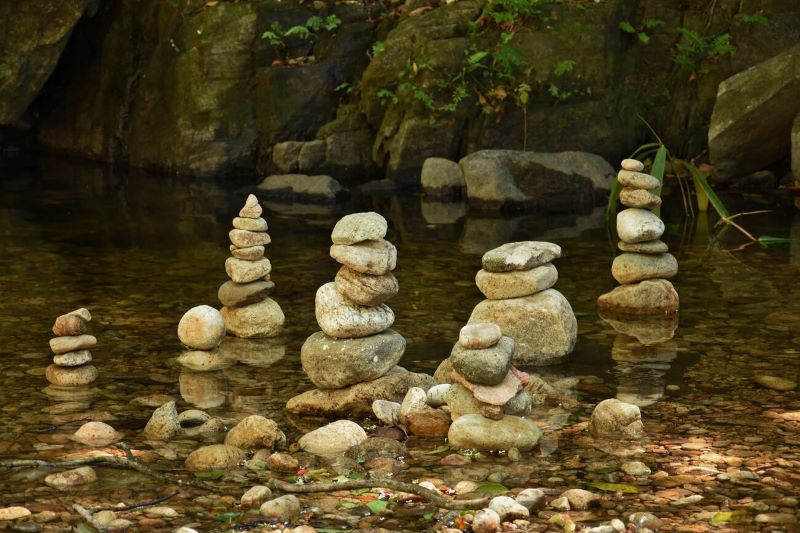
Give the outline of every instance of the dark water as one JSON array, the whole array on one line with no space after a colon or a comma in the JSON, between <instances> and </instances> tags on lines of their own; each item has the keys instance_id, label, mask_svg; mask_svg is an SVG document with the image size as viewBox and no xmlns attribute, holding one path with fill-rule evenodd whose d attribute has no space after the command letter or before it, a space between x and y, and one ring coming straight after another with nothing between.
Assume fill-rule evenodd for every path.
<instances>
[{"instance_id":1,"label":"dark water","mask_svg":"<svg viewBox=\"0 0 800 533\"><path fill-rule=\"evenodd\" d=\"M137 174L113 176L101 168L53 160L6 164L0 179L0 433L0 459L57 458L82 448L66 439L84 420L103 419L125 433L131 447L148 448L139 434L153 409L129 403L135 399L161 393L178 399L179 411L196 406L228 419L256 413L275 418L293 440L309 425L283 416L285 400L311 387L299 368L299 349L305 338L316 330L313 305L316 288L333 278L338 265L328 257L330 231L338 217L349 212L375 210L388 218L390 240L397 246L400 293L390 304L397 317L395 327L409 342L402 364L412 370L431 372L446 355L481 295L473 282L483 251L512 240L550 240L562 246L557 287L571 303L579 322L579 340L569 363L540 370L547 380L582 377L573 392L578 408L540 408L535 418L545 430L548 444L514 464L501 457L482 457L467 467L442 467L437 457L425 456L398 477L412 479L430 474L451 484L463 479L483 480L493 471L509 486L585 487L586 482L621 476L592 466L621 463L620 454L597 446L574 425L586 420L595 402L614 395L641 403L649 438L637 459L673 476L687 459L670 451L688 439L705 438L717 454L741 444L758 455L788 461L779 474L754 464L759 480L731 491L713 477L694 488L705 498L700 507L669 507L670 498L649 480L639 484L650 497L614 495L588 524L633 510L649 510L681 522L709 523L697 513L729 508L736 499L798 497L800 445L797 422L777 420L772 414L800 409L798 391L779 393L755 385L753 374L771 374L797 380L800 373L800 243L729 252L743 241L732 231L716 246L708 246L714 215L687 222L676 199L668 199L663 215L669 228L664 238L680 262L680 276L674 281L681 298L680 325L673 339L649 348L618 332L595 314L595 297L615 286L609 270L613 255L601 210L571 215L534 214L505 218L470 212L460 204L437 204L416 196L356 196L341 208L265 205L273 243L268 249L279 301L287 317L286 332L269 353L215 372L191 373L174 362L181 350L176 334L177 321L189 307L205 303L217 306L216 288L225 280L224 261L228 254L227 232L248 191L214 182ZM43 373L51 358L47 343L54 318L79 306L92 310L92 332L100 341L93 352L99 377L89 395L75 399L47 396ZM135 501L138 494L156 494L159 487L134 476L146 488L131 490L124 472L112 471L99 484L64 497L41 483L0 474L1 503L62 510L72 501ZM800 237L800 217L783 208L745 220L755 234ZM214 529L212 517L222 510L179 498L170 503L185 515L169 527L192 522ZM175 458L158 462L161 469L179 472L190 443L174 445ZM419 515L389 518L384 527L424 529ZM420 442L420 449L433 449L442 443ZM765 441L743 441L745 435L761 435ZM746 527L758 528L748 510ZM770 511L785 511L785 504L773 503ZM752 208L754 199L732 199ZM715 466L722 473L730 463Z\"/></svg>"}]
</instances>

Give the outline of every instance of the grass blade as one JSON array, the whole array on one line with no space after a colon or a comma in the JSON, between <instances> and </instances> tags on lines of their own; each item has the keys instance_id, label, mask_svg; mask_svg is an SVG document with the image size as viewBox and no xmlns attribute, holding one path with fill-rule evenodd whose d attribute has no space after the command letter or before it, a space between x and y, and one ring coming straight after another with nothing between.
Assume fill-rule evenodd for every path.
<instances>
[{"instance_id":1,"label":"grass blade","mask_svg":"<svg viewBox=\"0 0 800 533\"><path fill-rule=\"evenodd\" d=\"M658 188L653 191L653 194L660 197L662 192L667 153L667 148L663 145L659 145L653 164L651 171L651 174L658 179L660 184ZM660 217L660 207L653 210L654 214Z\"/></svg>"}]
</instances>

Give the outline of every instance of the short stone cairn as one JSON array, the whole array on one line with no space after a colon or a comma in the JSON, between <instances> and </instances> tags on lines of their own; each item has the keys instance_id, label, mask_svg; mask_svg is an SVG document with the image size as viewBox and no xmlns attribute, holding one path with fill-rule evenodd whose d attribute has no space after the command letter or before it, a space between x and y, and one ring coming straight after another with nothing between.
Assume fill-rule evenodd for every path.
<instances>
[{"instance_id":1,"label":"short stone cairn","mask_svg":"<svg viewBox=\"0 0 800 533\"><path fill-rule=\"evenodd\" d=\"M301 360L304 371L317 389L288 400L287 409L294 413L332 416L368 414L375 399L402 399L410 386L432 385L432 378L425 379L396 366L404 353L406 342L402 335L391 329L396 315L385 303L399 292L399 285L393 274L397 260L397 249L386 239L387 222L380 214L370 212L346 215L333 228L330 256L342 265L333 282L326 283L317 290L315 301L315 315L321 330L308 337L301 350Z\"/></svg>"},{"instance_id":2,"label":"short stone cairn","mask_svg":"<svg viewBox=\"0 0 800 533\"><path fill-rule=\"evenodd\" d=\"M265 246L271 242L266 221L261 217L262 209L256 197L250 194L238 217L233 219L233 228L229 234L231 242L230 249L232 256L227 259L225 265L226 272L230 279L219 288L218 297L223 306L220 311L224 319L227 332L234 336L246 338L259 336L268 337L276 336L281 332L285 318L279 304L269 297L276 285L270 280L271 262L264 256Z\"/></svg>"},{"instance_id":3,"label":"short stone cairn","mask_svg":"<svg viewBox=\"0 0 800 533\"><path fill-rule=\"evenodd\" d=\"M525 241L505 244L485 253L482 258L483 269L476 274L476 284L487 299L475 306L468 324L488 322L497 324L507 336L513 339L516 345L515 363L538 366L561 363L573 349L577 338L577 322L570 304L560 292L552 288L558 279L558 273L551 261L561 256L561 247L550 242Z\"/></svg>"},{"instance_id":4,"label":"short stone cairn","mask_svg":"<svg viewBox=\"0 0 800 533\"><path fill-rule=\"evenodd\" d=\"M617 232L620 239L618 247L623 253L615 258L612 265L612 276L622 285L599 297L597 301L598 310L602 313L626 315L665 315L677 312L679 305L678 295L669 279L678 273L678 263L674 256L669 253L667 245L660 239L665 229L663 221L652 211L661 205L661 198L653 192L661 185L656 177L643 173L644 165L639 161L632 159L624 159L617 179L624 187L620 194L620 202L627 208L617 214Z\"/></svg>"},{"instance_id":5,"label":"short stone cairn","mask_svg":"<svg viewBox=\"0 0 800 533\"><path fill-rule=\"evenodd\" d=\"M448 434L448 441L454 447L464 449L495 450L507 450L513 448L529 451L538 441L542 433L534 422L524 417L530 413L532 405L530 396L524 388L528 383L528 375L511 365L515 352L515 342L511 337L503 336L499 326L492 323L473 323L462 328L459 338L451 353L450 359L453 369L451 373L452 383L444 396L452 421Z\"/></svg>"},{"instance_id":6,"label":"short stone cairn","mask_svg":"<svg viewBox=\"0 0 800 533\"><path fill-rule=\"evenodd\" d=\"M50 347L54 354L53 363L47 367L45 374L47 380L52 384L59 387L69 387L89 385L96 380L98 372L95 366L91 364L92 355L89 349L96 345L97 340L94 336L87 334L87 325L91 318L90 312L85 307L57 317L52 330L56 336L49 341Z\"/></svg>"}]
</instances>

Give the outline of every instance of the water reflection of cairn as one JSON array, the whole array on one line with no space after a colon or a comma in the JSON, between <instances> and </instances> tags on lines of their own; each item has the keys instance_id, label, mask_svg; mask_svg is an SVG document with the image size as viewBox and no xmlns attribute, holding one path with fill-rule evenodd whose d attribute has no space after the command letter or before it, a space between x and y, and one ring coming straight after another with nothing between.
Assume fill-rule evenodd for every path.
<instances>
[{"instance_id":1,"label":"water reflection of cairn","mask_svg":"<svg viewBox=\"0 0 800 533\"><path fill-rule=\"evenodd\" d=\"M231 242L230 249L232 256L225 261L225 268L230 280L219 287L218 296L223 306L220 311L225 321L227 332L237 337L272 336L278 335L282 329L285 318L280 306L269 297L276 285L270 280L271 262L264 256L265 246L272 241L267 232L267 222L261 217L262 209L256 197L250 194L238 217L233 219L233 229L229 234Z\"/></svg>"},{"instance_id":2,"label":"water reflection of cairn","mask_svg":"<svg viewBox=\"0 0 800 533\"><path fill-rule=\"evenodd\" d=\"M318 388L291 399L286 406L289 412L329 416L347 414L355 415L370 413L373 399L401 399L409 386L418 385L411 377L416 376L396 366L404 353L406 342L402 335L390 329L394 321L394 312L384 303L398 293L399 286L392 272L396 268L397 248L384 238L387 230L386 220L376 212L349 214L342 218L333 229L330 256L342 265L333 282L326 283L318 289L315 300L316 319L322 331L313 334L305 342L301 351L302 366L312 383Z\"/></svg>"},{"instance_id":3,"label":"water reflection of cairn","mask_svg":"<svg viewBox=\"0 0 800 533\"><path fill-rule=\"evenodd\" d=\"M664 375L669 371L672 361L677 357L677 343L673 340L666 340L662 342L651 344L643 344L633 337L620 333L615 339L612 348L612 358L615 362L614 372L617 379L617 399L642 407L650 405L664 396Z\"/></svg>"},{"instance_id":4,"label":"water reflection of cairn","mask_svg":"<svg viewBox=\"0 0 800 533\"><path fill-rule=\"evenodd\" d=\"M676 312L679 304L678 295L668 279L674 277L679 270L675 257L668 253L668 246L660 240L665 228L664 224L652 210L661 206L661 198L653 193L660 185L658 179L642 172L644 165L637 160L627 159L622 161L622 169L618 174L618 180L624 187L620 194L620 201L626 208L617 215L617 232L620 239L618 247L623 253L615 258L612 265L612 276L622 285L598 298L598 308L601 312L640 315L645 314L668 314Z\"/></svg>"},{"instance_id":5,"label":"water reflection of cairn","mask_svg":"<svg viewBox=\"0 0 800 533\"><path fill-rule=\"evenodd\" d=\"M72 387L89 385L96 380L98 372L95 366L91 364L92 355L89 349L95 346L97 341L94 336L86 334L88 322L92 320L88 309L82 308L56 318L52 331L57 336L49 341L50 347L54 354L53 363L47 367L45 375L48 381L56 387Z\"/></svg>"}]
</instances>

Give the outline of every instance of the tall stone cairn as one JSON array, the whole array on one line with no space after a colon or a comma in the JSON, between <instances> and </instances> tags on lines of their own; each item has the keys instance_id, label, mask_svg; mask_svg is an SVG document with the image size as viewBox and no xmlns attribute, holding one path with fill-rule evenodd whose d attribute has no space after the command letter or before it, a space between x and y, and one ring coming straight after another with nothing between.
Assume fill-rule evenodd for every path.
<instances>
[{"instance_id":1,"label":"tall stone cairn","mask_svg":"<svg viewBox=\"0 0 800 533\"><path fill-rule=\"evenodd\" d=\"M256 197L250 194L238 217L233 219L233 229L229 232L231 257L225 261L225 269L230 280L219 287L218 297L223 306L220 311L224 319L227 333L239 337L273 337L281 332L285 319L280 305L268 296L274 291L275 285L270 279L271 263L264 255L266 245L271 242L266 221L261 216L263 211Z\"/></svg>"},{"instance_id":2,"label":"tall stone cairn","mask_svg":"<svg viewBox=\"0 0 800 533\"><path fill-rule=\"evenodd\" d=\"M90 349L96 345L97 340L94 336L87 334L87 326L91 319L91 314L87 309L81 308L61 316L57 318L52 329L55 337L49 340L50 347L54 354L53 363L46 368L45 376L50 383L59 387L71 387L88 385L96 380L98 373L96 367L91 364L92 356Z\"/></svg>"},{"instance_id":3,"label":"tall stone cairn","mask_svg":"<svg viewBox=\"0 0 800 533\"><path fill-rule=\"evenodd\" d=\"M558 273L551 261L560 257L562 248L550 242L524 241L508 243L485 253L482 258L482 269L476 274L476 284L486 299L476 305L468 322L472 324L486 322L497 324L507 336L515 340L516 348L514 359L515 364L540 366L560 363L572 352L577 338L577 322L570 304L560 292L552 288L558 279Z\"/></svg>"},{"instance_id":4,"label":"tall stone cairn","mask_svg":"<svg viewBox=\"0 0 800 533\"><path fill-rule=\"evenodd\" d=\"M668 315L677 312L679 305L679 297L669 279L678 274L678 263L674 256L669 253L667 245L660 239L665 229L664 222L652 211L661 205L661 198L654 192L660 185L658 178L643 172L644 164L634 159L624 159L617 178L623 186L619 201L627 208L618 213L616 221L619 239L618 248L623 252L614 259L612 266L612 275L620 286L598 298L597 305L600 313L627 315Z\"/></svg>"},{"instance_id":5,"label":"tall stone cairn","mask_svg":"<svg viewBox=\"0 0 800 533\"><path fill-rule=\"evenodd\" d=\"M377 212L347 214L333 228L330 254L341 266L333 282L326 283L317 290L315 301L315 315L321 330L311 335L301 349L302 368L317 389L304 393L289 400L286 407L292 413L328 416L357 416L371 413L372 402L377 399L401 400L411 386L427 387L433 384L432 378L408 372L397 366L405 350L406 342L402 335L391 329L395 318L394 312L385 303L399 292L399 285L393 273L397 262L397 248L384 238L388 229L386 220Z\"/></svg>"}]
</instances>

